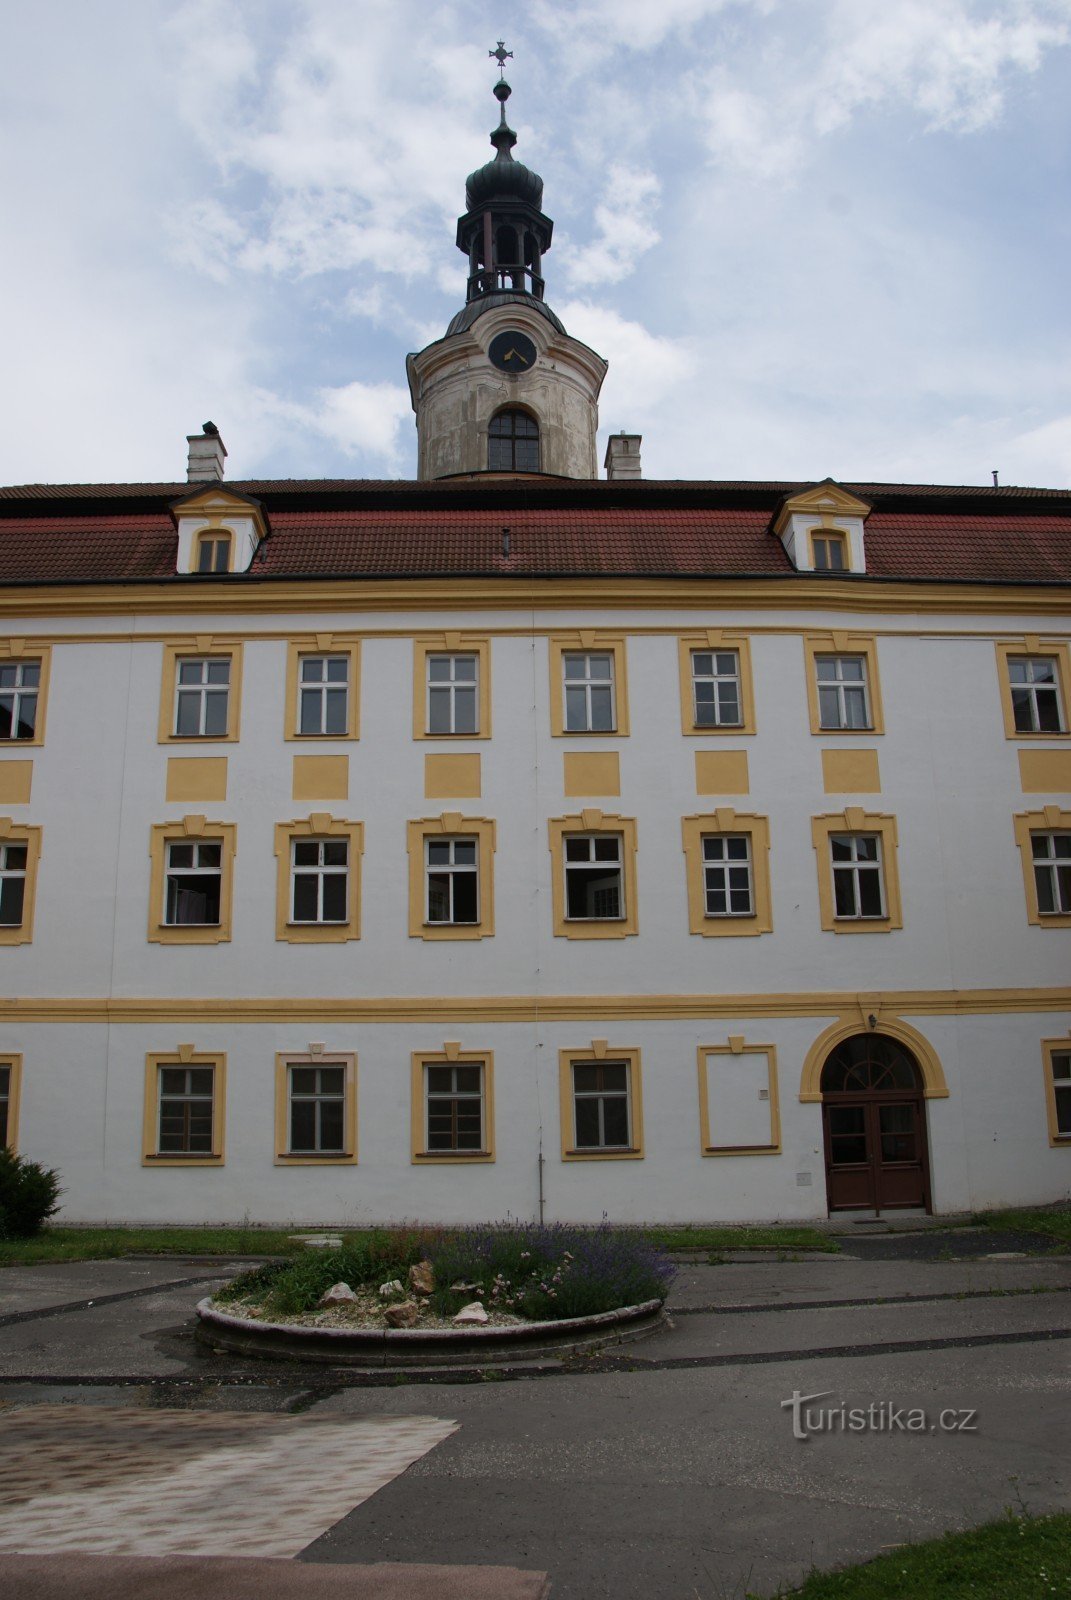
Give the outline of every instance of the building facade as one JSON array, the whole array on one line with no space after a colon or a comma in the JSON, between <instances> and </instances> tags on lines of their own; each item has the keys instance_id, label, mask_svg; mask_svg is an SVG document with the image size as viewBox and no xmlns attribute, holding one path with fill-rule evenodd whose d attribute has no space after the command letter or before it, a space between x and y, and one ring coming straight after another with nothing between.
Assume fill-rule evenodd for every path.
<instances>
[{"instance_id":1,"label":"building facade","mask_svg":"<svg viewBox=\"0 0 1071 1600\"><path fill-rule=\"evenodd\" d=\"M62 1173L70 1220L299 1222L806 1219L837 1209L947 1211L1063 1198L1071 1179L1071 494L1014 488L644 481L635 436L611 439L605 480L595 477L594 441L603 359L569 336L543 300L542 259L551 242L539 179L513 160L502 83L495 160L470 178L457 240L470 259L469 299L444 338L408 360L421 457L418 482L227 482L218 430L191 436L188 482L0 489L0 1135Z\"/></svg>"}]
</instances>

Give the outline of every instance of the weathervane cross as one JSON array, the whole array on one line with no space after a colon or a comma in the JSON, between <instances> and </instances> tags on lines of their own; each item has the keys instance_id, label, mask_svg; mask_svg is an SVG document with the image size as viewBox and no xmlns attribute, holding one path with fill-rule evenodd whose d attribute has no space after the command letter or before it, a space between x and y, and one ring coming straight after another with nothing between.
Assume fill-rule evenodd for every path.
<instances>
[{"instance_id":1,"label":"weathervane cross","mask_svg":"<svg viewBox=\"0 0 1071 1600\"><path fill-rule=\"evenodd\" d=\"M495 58L498 62L500 71L500 77L504 78L504 67L505 59L513 59L513 52L505 49L503 40L499 39L497 42L497 48L488 52L488 55Z\"/></svg>"}]
</instances>

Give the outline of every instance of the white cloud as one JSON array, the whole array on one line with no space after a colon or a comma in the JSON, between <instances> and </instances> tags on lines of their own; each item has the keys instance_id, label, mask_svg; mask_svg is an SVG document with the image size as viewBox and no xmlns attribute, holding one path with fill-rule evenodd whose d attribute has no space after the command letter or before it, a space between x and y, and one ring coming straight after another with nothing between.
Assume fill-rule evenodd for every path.
<instances>
[{"instance_id":1,"label":"white cloud","mask_svg":"<svg viewBox=\"0 0 1071 1600\"><path fill-rule=\"evenodd\" d=\"M660 191L659 182L653 173L616 165L611 168L605 196L595 207L594 218L599 233L589 245L568 249L566 274L573 284L588 286L620 282L633 271L639 257L659 241L660 235L648 218L656 207Z\"/></svg>"},{"instance_id":2,"label":"white cloud","mask_svg":"<svg viewBox=\"0 0 1071 1600\"><path fill-rule=\"evenodd\" d=\"M652 335L642 324L628 320L610 308L577 299L562 306L561 314L569 333L610 359L610 367L599 406L603 422L614 431L641 431L665 401L687 381L694 368L693 358L684 343Z\"/></svg>"},{"instance_id":3,"label":"white cloud","mask_svg":"<svg viewBox=\"0 0 1071 1600\"><path fill-rule=\"evenodd\" d=\"M251 389L242 408L239 422L246 453L255 463L274 458L288 464L300 458L303 439L325 439L350 460L371 461L379 471L398 472L403 457L399 430L412 413L407 389L395 384L354 382L341 386L320 388L309 401L290 399L265 389ZM270 476L283 475L291 468L275 466Z\"/></svg>"}]
</instances>

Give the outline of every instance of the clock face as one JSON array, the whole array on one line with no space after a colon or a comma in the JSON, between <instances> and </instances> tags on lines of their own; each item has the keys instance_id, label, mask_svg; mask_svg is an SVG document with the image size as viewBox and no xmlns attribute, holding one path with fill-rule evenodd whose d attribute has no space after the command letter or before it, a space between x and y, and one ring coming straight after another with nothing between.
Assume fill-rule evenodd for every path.
<instances>
[{"instance_id":1,"label":"clock face","mask_svg":"<svg viewBox=\"0 0 1071 1600\"><path fill-rule=\"evenodd\" d=\"M488 349L489 360L497 369L509 374L522 374L530 371L536 366L537 350L532 340L525 334L514 330L506 330L493 337Z\"/></svg>"}]
</instances>

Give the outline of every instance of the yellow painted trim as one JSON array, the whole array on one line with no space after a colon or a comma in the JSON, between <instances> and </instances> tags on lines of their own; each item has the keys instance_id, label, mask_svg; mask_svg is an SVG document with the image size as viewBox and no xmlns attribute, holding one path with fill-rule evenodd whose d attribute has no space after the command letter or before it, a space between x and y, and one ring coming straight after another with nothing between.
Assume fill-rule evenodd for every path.
<instances>
[{"instance_id":1,"label":"yellow painted trim","mask_svg":"<svg viewBox=\"0 0 1071 1600\"><path fill-rule=\"evenodd\" d=\"M315 944L348 942L360 938L361 884L361 862L364 846L364 823L333 818L327 813L314 813L308 818L277 824L274 830L274 851L277 861L275 940L295 944ZM347 918L343 923L307 924L290 922L291 842L295 839L345 838L349 845L349 866L347 876Z\"/></svg>"},{"instance_id":2,"label":"yellow painted trim","mask_svg":"<svg viewBox=\"0 0 1071 1600\"><path fill-rule=\"evenodd\" d=\"M1066 642L1060 639L1023 638L995 640L1001 709L1006 739L1033 743L1071 738L1071 652ZM1009 668L1010 659L1023 657L1054 658L1056 663L1061 722L1061 732L1022 732L1015 727Z\"/></svg>"},{"instance_id":3,"label":"yellow painted trim","mask_svg":"<svg viewBox=\"0 0 1071 1600\"><path fill-rule=\"evenodd\" d=\"M7 739L0 741L0 751L15 753L19 751L42 746L45 741L45 727L51 667L51 644L37 643L24 638L7 637L0 640L0 662L26 662L39 661L40 668L34 736L30 739Z\"/></svg>"},{"instance_id":4,"label":"yellow painted trim","mask_svg":"<svg viewBox=\"0 0 1071 1600\"><path fill-rule=\"evenodd\" d=\"M426 799L468 799L481 797L481 756L479 752L451 752L447 753L426 753L424 759L424 794Z\"/></svg>"},{"instance_id":5,"label":"yellow painted trim","mask_svg":"<svg viewBox=\"0 0 1071 1600\"><path fill-rule=\"evenodd\" d=\"M645 1154L643 1121L641 1051L635 1048L610 1048L606 1041L593 1041L590 1049L559 1049L559 1092L561 1155L562 1162L628 1160L642 1160ZM588 1150L575 1149L575 1132L572 1065L593 1062L624 1063L628 1068L630 1124L631 1145L628 1149Z\"/></svg>"},{"instance_id":6,"label":"yellow painted trim","mask_svg":"<svg viewBox=\"0 0 1071 1600\"><path fill-rule=\"evenodd\" d=\"M1061 1134L1059 1130L1053 1067L1053 1057L1057 1054L1071 1053L1071 1032L1062 1038L1041 1040L1043 1068L1045 1082L1046 1106L1049 1144L1053 1147L1071 1148L1071 1132Z\"/></svg>"},{"instance_id":7,"label":"yellow painted trim","mask_svg":"<svg viewBox=\"0 0 1071 1600\"><path fill-rule=\"evenodd\" d=\"M736 812L732 807L723 807L712 813L688 816L682 819L682 845L685 857L689 924L689 933L706 937L759 935L773 931L769 862L769 819L764 816ZM705 909L704 868L701 842L705 835L745 834L750 842L754 912L749 916L707 916Z\"/></svg>"},{"instance_id":8,"label":"yellow painted trim","mask_svg":"<svg viewBox=\"0 0 1071 1600\"><path fill-rule=\"evenodd\" d=\"M620 757L617 751L586 752L566 750L563 754L563 789L566 797L619 797L621 792L620 775Z\"/></svg>"},{"instance_id":9,"label":"yellow painted trim","mask_svg":"<svg viewBox=\"0 0 1071 1600\"><path fill-rule=\"evenodd\" d=\"M682 733L687 736L718 737L754 735L756 731L750 639L748 635L719 628L711 628L703 632L681 635L678 639L678 656ZM693 688L692 659L693 651L734 651L738 654L740 670L740 700L742 719L741 724L710 727L696 725Z\"/></svg>"},{"instance_id":10,"label":"yellow painted trim","mask_svg":"<svg viewBox=\"0 0 1071 1600\"><path fill-rule=\"evenodd\" d=\"M33 769L33 760L10 760L0 759L0 804L28 804L31 798Z\"/></svg>"},{"instance_id":11,"label":"yellow painted trim","mask_svg":"<svg viewBox=\"0 0 1071 1600\"><path fill-rule=\"evenodd\" d=\"M896 819L893 815L864 812L861 807L848 807L840 813L815 817L811 820L812 838L817 860L821 925L824 930L835 933L883 933L902 928L903 924L897 860L898 835ZM880 918L840 918L836 917L830 837L833 833L876 834L881 838L882 876L886 915Z\"/></svg>"},{"instance_id":12,"label":"yellow painted trim","mask_svg":"<svg viewBox=\"0 0 1071 1600\"><path fill-rule=\"evenodd\" d=\"M349 758L348 754L334 755L306 755L294 754L292 766L292 797L294 801L310 800L348 800L349 782Z\"/></svg>"},{"instance_id":13,"label":"yellow painted trim","mask_svg":"<svg viewBox=\"0 0 1071 1600\"><path fill-rule=\"evenodd\" d=\"M234 530L222 524L221 516L213 516L210 526L201 530L194 536L192 554L193 563L191 571L199 576L199 566L202 547L206 541L218 542L222 535L226 535L228 544L226 572L231 573L234 569L235 539Z\"/></svg>"},{"instance_id":14,"label":"yellow painted trim","mask_svg":"<svg viewBox=\"0 0 1071 1600\"><path fill-rule=\"evenodd\" d=\"M810 564L810 571L815 572L821 571L831 577L837 569L818 568L817 564L815 544L816 537L824 540L837 539L841 546L844 558L842 572L849 573L853 570L851 563L851 540L849 531L839 527L823 518L823 522L817 527L813 527L807 530Z\"/></svg>"},{"instance_id":15,"label":"yellow painted trim","mask_svg":"<svg viewBox=\"0 0 1071 1600\"><path fill-rule=\"evenodd\" d=\"M379 1024L446 1018L452 1022L527 1023L542 1021L647 1021L834 1016L858 1004L856 992L816 991L801 992L666 994L653 993L512 995L316 996L196 997L192 996L0 997L0 1018L10 1022L109 1025L175 1024L195 1020L205 1025L316 1022ZM866 997L867 1003L918 1015L947 1016L1071 1013L1071 986L1060 987L882 991Z\"/></svg>"},{"instance_id":16,"label":"yellow painted trim","mask_svg":"<svg viewBox=\"0 0 1071 1600\"><path fill-rule=\"evenodd\" d=\"M232 936L233 866L236 850L236 824L211 821L200 815L189 815L180 820L153 825L150 830L150 897L147 942L167 944L212 944L229 942ZM218 841L222 844L220 921L218 925L168 925L163 920L165 907L166 845L169 841L184 841L188 839L209 842Z\"/></svg>"},{"instance_id":17,"label":"yellow painted trim","mask_svg":"<svg viewBox=\"0 0 1071 1600\"><path fill-rule=\"evenodd\" d=\"M8 1116L6 1147L17 1154L18 1148L19 1116L21 1101L23 1058L22 1053L6 1052L0 1055L0 1067L7 1067L9 1071Z\"/></svg>"},{"instance_id":18,"label":"yellow painted trim","mask_svg":"<svg viewBox=\"0 0 1071 1600\"><path fill-rule=\"evenodd\" d=\"M44 829L38 825L24 825L16 823L9 817L0 816L0 842L26 845L27 854L24 883L23 916L21 924L9 926L0 926L0 946L13 946L32 943L38 869Z\"/></svg>"},{"instance_id":19,"label":"yellow painted trim","mask_svg":"<svg viewBox=\"0 0 1071 1600\"><path fill-rule=\"evenodd\" d=\"M352 741L359 737L360 683L360 639L352 634L324 633L292 636L287 642L284 737L289 742L300 742L342 740ZM302 657L322 657L327 655L348 658L347 710L347 730L341 734L302 734L298 731L300 662Z\"/></svg>"},{"instance_id":20,"label":"yellow painted trim","mask_svg":"<svg viewBox=\"0 0 1071 1600\"><path fill-rule=\"evenodd\" d=\"M152 1167L180 1167L197 1170L207 1167L222 1167L225 1161L226 1056L222 1053L197 1053L187 1046L179 1046L174 1052L146 1054L144 1094L142 1165ZM213 1068L213 1119L211 1155L158 1155L158 1130L160 1067L209 1067Z\"/></svg>"},{"instance_id":21,"label":"yellow painted trim","mask_svg":"<svg viewBox=\"0 0 1071 1600\"><path fill-rule=\"evenodd\" d=\"M1055 805L1047 805L1040 811L1016 814L1014 818L1014 834L1019 849L1024 881L1028 924L1048 929L1071 928L1071 914L1041 914L1039 910L1032 852L1031 838L1032 832L1071 831L1071 810L1064 810Z\"/></svg>"},{"instance_id":22,"label":"yellow painted trim","mask_svg":"<svg viewBox=\"0 0 1071 1600\"><path fill-rule=\"evenodd\" d=\"M868 1032L870 1015L875 1019L875 1031L893 1038L909 1050L918 1065L923 1081L923 1096L928 1099L949 1098L949 1091L940 1060L934 1048L922 1034L896 1014L895 997L875 995L857 997L855 1015L843 1014L813 1042L805 1058L801 1074L799 1100L806 1103L821 1103L821 1074L828 1056L837 1045L856 1034Z\"/></svg>"},{"instance_id":23,"label":"yellow painted trim","mask_svg":"<svg viewBox=\"0 0 1071 1600\"><path fill-rule=\"evenodd\" d=\"M357 1082L357 1055L352 1052L277 1052L275 1058L275 1150L274 1165L289 1167L324 1166L332 1167L356 1165L358 1161ZM292 1155L289 1150L289 1067L294 1066L340 1066L345 1066L344 1091L344 1153L337 1155Z\"/></svg>"},{"instance_id":24,"label":"yellow painted trim","mask_svg":"<svg viewBox=\"0 0 1071 1600\"><path fill-rule=\"evenodd\" d=\"M552 634L548 639L550 683L550 720L552 736L579 739L626 737L629 733L629 715L626 638L625 633L608 633L600 629L581 629L570 632ZM614 691L614 727L610 730L565 730L565 706L564 657L565 653L592 653L609 654L613 657Z\"/></svg>"},{"instance_id":25,"label":"yellow painted trim","mask_svg":"<svg viewBox=\"0 0 1071 1600\"><path fill-rule=\"evenodd\" d=\"M454 1165L492 1164L495 1160L494 1053L488 1050L469 1050L458 1046L444 1046L443 1051L418 1051L411 1054L411 1164L423 1166L432 1165ZM437 1065L481 1065L483 1073L483 1094L484 1150L464 1153L431 1152L427 1150L426 1126L425 1067Z\"/></svg>"},{"instance_id":26,"label":"yellow painted trim","mask_svg":"<svg viewBox=\"0 0 1071 1600\"><path fill-rule=\"evenodd\" d=\"M828 794L861 794L880 793L881 789L878 750L846 747L821 752L824 791Z\"/></svg>"},{"instance_id":27,"label":"yellow painted trim","mask_svg":"<svg viewBox=\"0 0 1071 1600\"><path fill-rule=\"evenodd\" d=\"M467 739L489 739L492 731L491 652L489 635L447 631L439 634L422 635L414 639L413 690L413 739L418 740L443 740L450 742ZM473 734L433 734L427 731L427 657L431 654L477 655L477 679L478 731Z\"/></svg>"},{"instance_id":28,"label":"yellow painted trim","mask_svg":"<svg viewBox=\"0 0 1071 1600\"><path fill-rule=\"evenodd\" d=\"M796 514L818 516L824 518L828 515L867 517L871 508L868 504L858 499L837 484L831 482L819 484L788 498L781 507L773 529L780 537L791 519Z\"/></svg>"},{"instance_id":29,"label":"yellow painted trim","mask_svg":"<svg viewBox=\"0 0 1071 1600\"><path fill-rule=\"evenodd\" d=\"M243 648L240 642L222 641L207 634L203 636L186 636L182 638L169 638L163 645L158 742L188 746L197 746L225 742L235 742L239 739ZM176 715L176 680L179 659L229 658L231 665L227 710L227 730L225 734L208 737L176 735L174 731Z\"/></svg>"},{"instance_id":30,"label":"yellow painted trim","mask_svg":"<svg viewBox=\"0 0 1071 1600\"><path fill-rule=\"evenodd\" d=\"M409 937L431 941L477 940L494 935L494 895L493 870L496 841L495 822L489 819L466 817L458 813L443 813L440 817L415 820L407 823L407 848L409 860ZM430 836L475 836L478 842L478 883L480 920L475 924L433 924L426 921L425 840Z\"/></svg>"},{"instance_id":31,"label":"yellow painted trim","mask_svg":"<svg viewBox=\"0 0 1071 1600\"><path fill-rule=\"evenodd\" d=\"M167 757L165 798L169 802L186 802L193 801L214 802L225 801L227 796L228 757Z\"/></svg>"},{"instance_id":32,"label":"yellow painted trim","mask_svg":"<svg viewBox=\"0 0 1071 1600\"><path fill-rule=\"evenodd\" d=\"M885 733L878 666L877 641L873 635L834 630L824 633L809 633L804 636L805 668L811 735L824 738L863 738L883 735ZM817 657L831 655L863 656L866 662L867 692L871 723L865 728L829 728L821 725L817 677Z\"/></svg>"},{"instance_id":33,"label":"yellow painted trim","mask_svg":"<svg viewBox=\"0 0 1071 1600\"><path fill-rule=\"evenodd\" d=\"M744 1036L734 1036L724 1044L698 1046L697 1053L699 1084L701 1150L703 1156L740 1156L780 1154L782 1149L776 1047L771 1044L748 1043ZM714 1055L737 1055L741 1054L765 1055L767 1059L767 1087L771 1140L768 1144L733 1146L714 1144L711 1135L707 1058Z\"/></svg>"},{"instance_id":34,"label":"yellow painted trim","mask_svg":"<svg viewBox=\"0 0 1071 1600\"><path fill-rule=\"evenodd\" d=\"M1048 749L1030 748L1018 750L1021 789L1028 794L1046 794L1071 793L1071 749Z\"/></svg>"},{"instance_id":35,"label":"yellow painted trim","mask_svg":"<svg viewBox=\"0 0 1071 1600\"><path fill-rule=\"evenodd\" d=\"M697 795L747 795L750 789L748 763L748 752L744 750L695 750L695 778Z\"/></svg>"},{"instance_id":36,"label":"yellow painted trim","mask_svg":"<svg viewBox=\"0 0 1071 1600\"><path fill-rule=\"evenodd\" d=\"M548 837L552 863L552 905L555 936L573 939L597 939L620 938L638 934L637 874L636 870L637 828L636 819L604 813L599 808L587 808L581 813L548 820ZM624 918L601 920L575 920L566 918L564 840L568 833L618 833L622 838L622 872L625 912Z\"/></svg>"}]
</instances>

